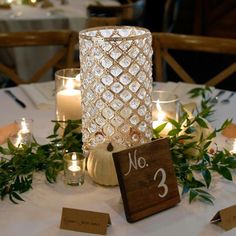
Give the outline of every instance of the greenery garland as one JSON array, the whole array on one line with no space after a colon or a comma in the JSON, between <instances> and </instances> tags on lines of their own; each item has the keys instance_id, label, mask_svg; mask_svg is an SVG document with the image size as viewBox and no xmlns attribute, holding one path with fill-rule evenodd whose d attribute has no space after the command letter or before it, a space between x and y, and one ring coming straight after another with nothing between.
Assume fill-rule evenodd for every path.
<instances>
[{"instance_id":1,"label":"greenery garland","mask_svg":"<svg viewBox=\"0 0 236 236\"><path fill-rule=\"evenodd\" d=\"M9 139L7 148L0 147L0 151L5 157L0 161L0 193L2 201L7 194L13 203L17 203L17 200L24 201L20 195L20 194L25 192L32 188L33 173L39 171L44 171L46 178L49 183L55 183L58 173L63 170L63 155L67 152L75 151L76 152L82 152L82 134L74 131L81 127L81 121L75 120L76 121L68 120L62 137L57 134L61 126L61 122L53 121L55 124L52 135L48 136L49 142L48 144L42 145L38 144L35 139L29 144L22 145L21 147L15 147ZM8 160L6 156L7 156L11 157Z\"/></svg>"},{"instance_id":2,"label":"greenery garland","mask_svg":"<svg viewBox=\"0 0 236 236\"><path fill-rule=\"evenodd\" d=\"M214 172L231 181L233 179L231 170L236 168L236 155L231 153L227 150L209 149L210 146L217 133L222 131L225 127L231 123L231 120L226 120L219 129L215 129L208 136L201 135L199 140L191 141L196 130L196 124L203 129L209 129L206 119L210 117L213 113L213 105L210 104L211 99L206 94L212 91L208 88L196 88L189 92L191 97L202 96L201 108L196 110L194 116L190 116L187 112L183 111L178 121L169 119L174 128L168 133L170 144L173 162L178 183L182 188L182 194L188 193L190 203L195 199L203 200L212 203L214 198L208 191L212 181L212 177ZM61 126L61 122L53 121L55 123L52 135L48 136L49 143L44 145L39 145L35 139L29 144L23 145L20 147L15 147L9 139L7 148L0 147L0 153L4 155L0 163L0 193L2 201L8 195L10 200L14 203L18 203L18 201L24 201L20 194L32 189L33 173L39 171L44 171L48 183L55 183L59 172L63 170L63 156L65 152L75 151L82 152L82 134L74 131L81 127L81 121L72 121L70 120L66 122L66 127L62 136L58 135L58 131ZM164 129L166 124L163 124L153 130L153 140L161 137L160 133ZM193 148L197 151L194 155L187 152Z\"/></svg>"}]
</instances>

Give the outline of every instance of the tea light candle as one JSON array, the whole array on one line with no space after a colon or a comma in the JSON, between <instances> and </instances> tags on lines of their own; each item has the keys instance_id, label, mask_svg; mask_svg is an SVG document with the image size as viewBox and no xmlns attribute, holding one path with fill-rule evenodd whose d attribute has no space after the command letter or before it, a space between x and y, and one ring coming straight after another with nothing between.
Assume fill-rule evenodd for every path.
<instances>
[{"instance_id":1,"label":"tea light candle","mask_svg":"<svg viewBox=\"0 0 236 236\"><path fill-rule=\"evenodd\" d=\"M161 136L165 137L167 136L169 131L172 129L172 125L167 120L167 115L162 109L159 103L159 101L157 101L156 104L156 108L153 109L152 116L153 121L152 126L154 129L163 124L166 123L166 124L165 128L160 132Z\"/></svg>"},{"instance_id":2,"label":"tea light candle","mask_svg":"<svg viewBox=\"0 0 236 236\"><path fill-rule=\"evenodd\" d=\"M84 183L85 165L85 157L82 153L72 152L70 153L66 153L64 156L64 169L65 183L69 185L81 185Z\"/></svg>"},{"instance_id":3,"label":"tea light candle","mask_svg":"<svg viewBox=\"0 0 236 236\"><path fill-rule=\"evenodd\" d=\"M78 163L76 153L73 153L72 156L71 165L69 166L68 167L69 170L73 172L76 172L80 170L81 169L78 165Z\"/></svg>"},{"instance_id":4,"label":"tea light candle","mask_svg":"<svg viewBox=\"0 0 236 236\"><path fill-rule=\"evenodd\" d=\"M31 119L21 118L23 119L16 120L16 122L19 127L19 131L17 133L16 137L13 139L15 139L14 146L19 147L21 147L23 143L24 144L30 143L32 138L32 119Z\"/></svg>"},{"instance_id":5,"label":"tea light candle","mask_svg":"<svg viewBox=\"0 0 236 236\"><path fill-rule=\"evenodd\" d=\"M66 76L59 78L60 77L58 74L58 79L64 80L61 83L62 89L58 91L57 91L56 95L57 113L57 120L65 121L68 120L76 120L81 119L82 115L81 102L81 92L79 88L78 87L78 83L80 83L80 78L79 74L74 77L66 77Z\"/></svg>"},{"instance_id":6,"label":"tea light candle","mask_svg":"<svg viewBox=\"0 0 236 236\"><path fill-rule=\"evenodd\" d=\"M152 122L153 129L154 129L161 125L166 124L165 126L159 134L163 137L167 137L170 130L171 132L172 128L172 124L168 121L168 117L169 118L176 120L178 119L178 97L171 92L167 91L155 90L152 93L152 118L153 124Z\"/></svg>"}]
</instances>

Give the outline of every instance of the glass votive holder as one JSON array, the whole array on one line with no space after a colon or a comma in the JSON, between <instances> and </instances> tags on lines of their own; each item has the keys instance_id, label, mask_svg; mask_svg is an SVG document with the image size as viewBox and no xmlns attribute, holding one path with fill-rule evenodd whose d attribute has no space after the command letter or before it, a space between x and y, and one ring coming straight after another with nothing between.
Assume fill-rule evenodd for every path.
<instances>
[{"instance_id":1,"label":"glass votive holder","mask_svg":"<svg viewBox=\"0 0 236 236\"><path fill-rule=\"evenodd\" d=\"M55 75L56 91L56 117L58 121L77 120L81 119L82 115L81 104L81 92L80 87L81 83L80 78L80 69L78 68L66 68L68 69L63 69L56 71Z\"/></svg>"},{"instance_id":2,"label":"glass votive holder","mask_svg":"<svg viewBox=\"0 0 236 236\"><path fill-rule=\"evenodd\" d=\"M15 120L15 124L16 123L18 127L18 131L16 135L12 137L11 136L11 141L12 141L14 146L17 147L21 147L22 145L29 144L31 143L33 136L33 120L29 118L24 118L23 116L23 118Z\"/></svg>"},{"instance_id":3,"label":"glass votive holder","mask_svg":"<svg viewBox=\"0 0 236 236\"><path fill-rule=\"evenodd\" d=\"M155 89L152 93L152 123L153 129L154 129L165 123L166 123L165 127L163 129L160 133L160 136L164 137L168 136L168 132L173 129L172 128L172 124L168 121L169 117L171 119L178 120L179 108L178 96L168 91L156 90Z\"/></svg>"},{"instance_id":4,"label":"glass votive holder","mask_svg":"<svg viewBox=\"0 0 236 236\"><path fill-rule=\"evenodd\" d=\"M69 185L76 186L82 185L84 183L85 169L85 159L86 159L83 153L73 152L69 152L71 153L66 153L64 156L64 173L65 183Z\"/></svg>"}]
</instances>

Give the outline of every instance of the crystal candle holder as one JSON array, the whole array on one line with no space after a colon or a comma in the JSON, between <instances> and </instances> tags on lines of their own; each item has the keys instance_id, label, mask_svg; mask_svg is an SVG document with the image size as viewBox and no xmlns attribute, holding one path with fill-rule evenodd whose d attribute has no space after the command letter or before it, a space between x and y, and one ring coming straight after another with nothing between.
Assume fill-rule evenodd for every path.
<instances>
[{"instance_id":1,"label":"crystal candle holder","mask_svg":"<svg viewBox=\"0 0 236 236\"><path fill-rule=\"evenodd\" d=\"M168 136L168 132L172 129L172 125L169 121L168 123L168 118L175 119L173 120L178 120L179 108L178 96L168 91L154 90L152 93L152 121L153 119L152 125L154 129L165 123L166 123L165 127L163 129L160 133L161 136L164 137Z\"/></svg>"},{"instance_id":2,"label":"crystal candle holder","mask_svg":"<svg viewBox=\"0 0 236 236\"><path fill-rule=\"evenodd\" d=\"M69 152L71 153L66 153L64 156L64 171L65 183L69 185L73 185L76 186L81 185L84 183L85 167L85 157L82 153L74 152Z\"/></svg>"},{"instance_id":3,"label":"crystal candle holder","mask_svg":"<svg viewBox=\"0 0 236 236\"><path fill-rule=\"evenodd\" d=\"M71 68L69 69L62 69L58 71L55 73L56 91L56 117L58 121L77 120L81 119L82 115L81 104L81 97L80 84L81 86L80 77L80 70L77 68Z\"/></svg>"},{"instance_id":4,"label":"crystal candle holder","mask_svg":"<svg viewBox=\"0 0 236 236\"><path fill-rule=\"evenodd\" d=\"M85 30L79 32L80 52L82 104L83 111L82 122L83 142L85 148L93 147L100 143L107 141L114 142L128 146L132 146L150 141L152 137L151 95L152 87L152 37L150 31L144 28L123 26L113 27L98 27Z\"/></svg>"}]
</instances>

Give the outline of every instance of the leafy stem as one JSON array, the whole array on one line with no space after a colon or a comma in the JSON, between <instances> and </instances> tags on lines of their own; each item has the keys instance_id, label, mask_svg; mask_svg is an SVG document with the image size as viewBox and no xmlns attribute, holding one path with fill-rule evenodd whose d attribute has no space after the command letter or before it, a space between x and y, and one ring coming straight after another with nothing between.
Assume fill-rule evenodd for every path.
<instances>
[{"instance_id":1,"label":"leafy stem","mask_svg":"<svg viewBox=\"0 0 236 236\"><path fill-rule=\"evenodd\" d=\"M236 168L236 155L231 153L227 150L218 150L217 147L213 149L214 139L217 135L220 132L228 126L233 121L227 119L221 126L220 128L216 129L211 128L210 123L206 120L213 115L213 107L210 103L209 93L211 93L210 88L197 88L190 91L189 93L192 97L201 96L202 100L200 106L191 114L187 113L183 108L178 121L171 119L167 119L172 125L172 129L168 133L173 163L178 183L182 188L182 194L189 193L189 202L198 199L212 203L214 198L208 191L211 185L213 177L213 173L217 173L228 180L232 181L232 175L231 170ZM154 129L154 138L161 138L161 132L165 127L166 124L163 124Z\"/></svg>"},{"instance_id":2,"label":"leafy stem","mask_svg":"<svg viewBox=\"0 0 236 236\"><path fill-rule=\"evenodd\" d=\"M76 131L81 128L81 121L72 121L70 120L66 122L52 121L55 123L52 135L48 136L49 144L39 145L35 139L29 144L25 144L20 147L16 147L8 140L7 148L0 147L0 153L4 155L3 159L0 163L0 193L2 201L8 194L10 200L15 203L24 199L19 195L25 192L32 188L33 177L33 173L39 171L44 171L47 180L51 183L55 182L59 172L63 170L63 157L64 153L73 151L82 152L82 137L81 133ZM64 130L62 136L58 134L60 130ZM65 125L65 129L61 128Z\"/></svg>"}]
</instances>

